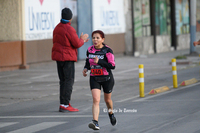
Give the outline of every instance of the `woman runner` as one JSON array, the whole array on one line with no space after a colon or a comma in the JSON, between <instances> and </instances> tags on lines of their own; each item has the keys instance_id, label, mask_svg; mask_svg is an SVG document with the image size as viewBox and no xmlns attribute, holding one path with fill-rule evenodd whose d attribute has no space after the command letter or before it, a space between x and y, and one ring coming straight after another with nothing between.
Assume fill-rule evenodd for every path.
<instances>
[{"instance_id":1,"label":"woman runner","mask_svg":"<svg viewBox=\"0 0 200 133\"><path fill-rule=\"evenodd\" d=\"M88 48L87 52L87 56L84 68L82 73L85 78L87 75L87 71L90 70L90 87L93 99L93 104L92 108L93 118L92 122L89 123L88 127L94 130L100 130L99 126L98 121L100 109L99 108L100 99L101 91L101 87L103 88L104 94L104 100L106 104L108 111L108 115L110 119L110 121L113 126L116 125L116 119L113 112L113 103L111 97L112 92L114 84L114 80L113 75L111 71L111 69L115 69L115 64L113 52L111 48L104 44L105 37L103 32L99 30L93 31L92 38L93 45Z\"/></svg>"}]
</instances>

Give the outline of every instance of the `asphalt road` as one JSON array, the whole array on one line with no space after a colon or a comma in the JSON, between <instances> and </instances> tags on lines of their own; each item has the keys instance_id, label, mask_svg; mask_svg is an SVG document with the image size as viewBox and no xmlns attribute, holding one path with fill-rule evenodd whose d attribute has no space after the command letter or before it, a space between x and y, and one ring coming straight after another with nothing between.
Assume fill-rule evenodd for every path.
<instances>
[{"instance_id":1,"label":"asphalt road","mask_svg":"<svg viewBox=\"0 0 200 133\"><path fill-rule=\"evenodd\" d=\"M74 112L62 113L58 112L59 102L59 88L55 62L46 62L38 65L32 63L30 69L26 70L20 70L4 72L0 72L0 132L21 133L43 132L48 133L91 133L96 132L107 133L111 132L118 133L144 133L148 132L153 133L185 133L198 133L200 129L199 126L199 101L200 87L199 82L191 86L179 87L177 89L173 89L172 84L173 80L172 79L171 65L168 64L175 56L188 53L188 49L184 51L174 51L166 53L156 54L151 55L142 58L129 56L119 57L116 58L116 68L113 72L115 80L114 90L112 94L112 98L114 103L114 109L118 124L114 127L110 124L102 94L100 106L100 116L99 121L100 127L100 131L94 131L86 127L92 118L92 99L88 81L89 77L84 78L81 72L85 61L78 61L76 64L76 74L74 88L73 90L71 104L80 110L79 112ZM200 69L197 64L199 61L199 57L188 57L188 59L193 64L177 65L178 83L193 78L200 79ZM139 98L138 67L139 63L144 65L145 94L145 98ZM171 89L166 92L154 95L147 95L151 90L162 86L167 86Z\"/></svg>"},{"instance_id":2,"label":"asphalt road","mask_svg":"<svg viewBox=\"0 0 200 133\"><path fill-rule=\"evenodd\" d=\"M43 132L48 133L91 133L96 132L107 133L111 132L116 133L128 132L141 133L196 133L200 133L200 105L199 107L200 99L200 82L189 86L173 89L172 84L172 76L169 65L168 68L160 68L160 73L152 75L154 68L148 68L145 70L146 74L145 79L145 98L141 98L138 96L139 92L138 88L138 70L132 69L123 70L123 74L121 71L113 72L116 78L116 82L112 97L114 104L114 109L118 124L115 126L111 126L107 113L105 104L103 100L103 94L101 98L99 123L100 127L100 131L94 131L86 127L92 118L92 113L91 109L92 105L92 100L90 91L88 88L87 78L83 79L83 77L77 77L74 86L74 90L72 96L72 105L80 110L79 112L74 112L62 113L58 112L59 101L57 92L54 87L58 86L55 73L49 70L45 70L49 72L46 76L53 75L50 79L46 80L45 77L44 71L33 71L34 69L29 70L25 72L23 70L19 73L12 73L22 75L23 79L16 79L9 84L12 79L7 80L1 86L6 86L11 88L20 90L19 94L25 94L23 99L16 99L16 103L12 101L11 104L4 105L0 107L0 132L17 133ZM199 79L199 66L195 66L185 69L185 68L178 71L178 78L179 84L184 80L195 78ZM169 86L170 90L166 92L154 95L148 95L148 91L161 86ZM41 87L47 87L44 89L49 89L50 93L45 95L46 90L41 92ZM28 84L23 84L25 79L29 79L32 78L32 83L24 82ZM40 93L40 97L30 94L38 91ZM36 76L32 77L27 76L31 74ZM30 88L31 92L25 89L26 88ZM12 91L8 93L12 96ZM131 71L132 76L128 75ZM42 78L42 82L38 81Z\"/></svg>"},{"instance_id":3,"label":"asphalt road","mask_svg":"<svg viewBox=\"0 0 200 133\"><path fill-rule=\"evenodd\" d=\"M154 95L143 98L137 98L123 102L115 102L115 106L116 116L119 123L115 126L111 126L105 109L105 105L101 104L101 111L100 115L99 122L101 128L100 131L95 131L91 130L86 126L91 119L91 110L84 111L82 107L81 112L77 113L67 113L63 114L59 113L54 109L50 106L56 104L53 100L52 103L47 99L38 100L29 103L30 106L26 103L12 106L10 109L3 109L9 111L7 112L1 113L0 120L0 132L19 133L39 132L58 133L91 133L95 132L108 133L108 132L119 133L123 132L146 133L200 133L200 127L199 125L200 121L200 108L199 104L200 100L199 93L200 95L200 83L197 84L176 89L158 95ZM88 104L84 106L88 109ZM42 105L38 103L43 102Z\"/></svg>"}]
</instances>

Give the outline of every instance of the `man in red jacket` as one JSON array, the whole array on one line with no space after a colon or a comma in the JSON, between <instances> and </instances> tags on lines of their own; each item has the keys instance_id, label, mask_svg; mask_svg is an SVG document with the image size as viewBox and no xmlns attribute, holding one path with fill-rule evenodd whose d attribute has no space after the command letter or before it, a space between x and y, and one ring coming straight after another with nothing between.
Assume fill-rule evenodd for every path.
<instances>
[{"instance_id":1,"label":"man in red jacket","mask_svg":"<svg viewBox=\"0 0 200 133\"><path fill-rule=\"evenodd\" d=\"M75 30L71 25L72 15L73 17L72 11L68 8L63 8L61 14L62 18L60 22L55 28L53 32L53 41L52 56L52 60L55 60L57 63L57 69L60 82L60 104L59 111L62 112L70 111L73 112L79 111L78 109L74 108L70 105L70 101L74 82L75 68L74 64L77 60L77 49L81 47L85 42L88 42L88 34L84 34L82 33L79 38Z\"/></svg>"}]
</instances>

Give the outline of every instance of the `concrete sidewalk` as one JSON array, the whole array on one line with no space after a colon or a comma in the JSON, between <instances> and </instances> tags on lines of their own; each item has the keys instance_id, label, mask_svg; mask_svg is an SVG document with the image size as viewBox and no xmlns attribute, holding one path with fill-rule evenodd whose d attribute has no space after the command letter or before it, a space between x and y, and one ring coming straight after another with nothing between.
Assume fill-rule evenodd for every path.
<instances>
[{"instance_id":1,"label":"concrete sidewalk","mask_svg":"<svg viewBox=\"0 0 200 133\"><path fill-rule=\"evenodd\" d=\"M49 62L46 62L38 64L30 64L30 68L26 70L19 70L3 72L0 72L0 106L4 106L24 101L33 100L45 97L56 96L58 101L59 90L58 77L57 73L56 64L53 60ZM170 72L171 72L171 67L170 63L172 58L174 58L179 55L185 55L190 53L189 49L185 49L187 50L182 50L174 51L163 53L137 57L129 56L115 56L116 68L113 72L115 77L116 85L116 89L118 84L117 83L122 81L123 85L126 86L126 80L133 80L138 83L138 65L143 63L145 72L145 76L148 76ZM89 84L89 76L85 77L82 76L82 69L86 61L82 60L75 63L75 78L74 91L80 90L84 90L88 92ZM188 63L180 63L182 64L177 66L177 70L185 69L199 65L200 60L198 56L187 56L187 59L183 60L177 60L177 64L180 62L190 62ZM200 47L197 47L197 52L200 52Z\"/></svg>"}]
</instances>

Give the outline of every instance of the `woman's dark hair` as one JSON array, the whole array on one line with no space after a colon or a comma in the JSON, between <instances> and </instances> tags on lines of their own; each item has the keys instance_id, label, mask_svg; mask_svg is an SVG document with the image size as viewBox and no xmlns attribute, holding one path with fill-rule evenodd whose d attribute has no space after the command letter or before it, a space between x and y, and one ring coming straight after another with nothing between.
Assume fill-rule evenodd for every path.
<instances>
[{"instance_id":1,"label":"woman's dark hair","mask_svg":"<svg viewBox=\"0 0 200 133\"><path fill-rule=\"evenodd\" d=\"M102 38L105 38L103 31L99 30L96 30L92 32L92 38L95 33L99 33Z\"/></svg>"}]
</instances>

